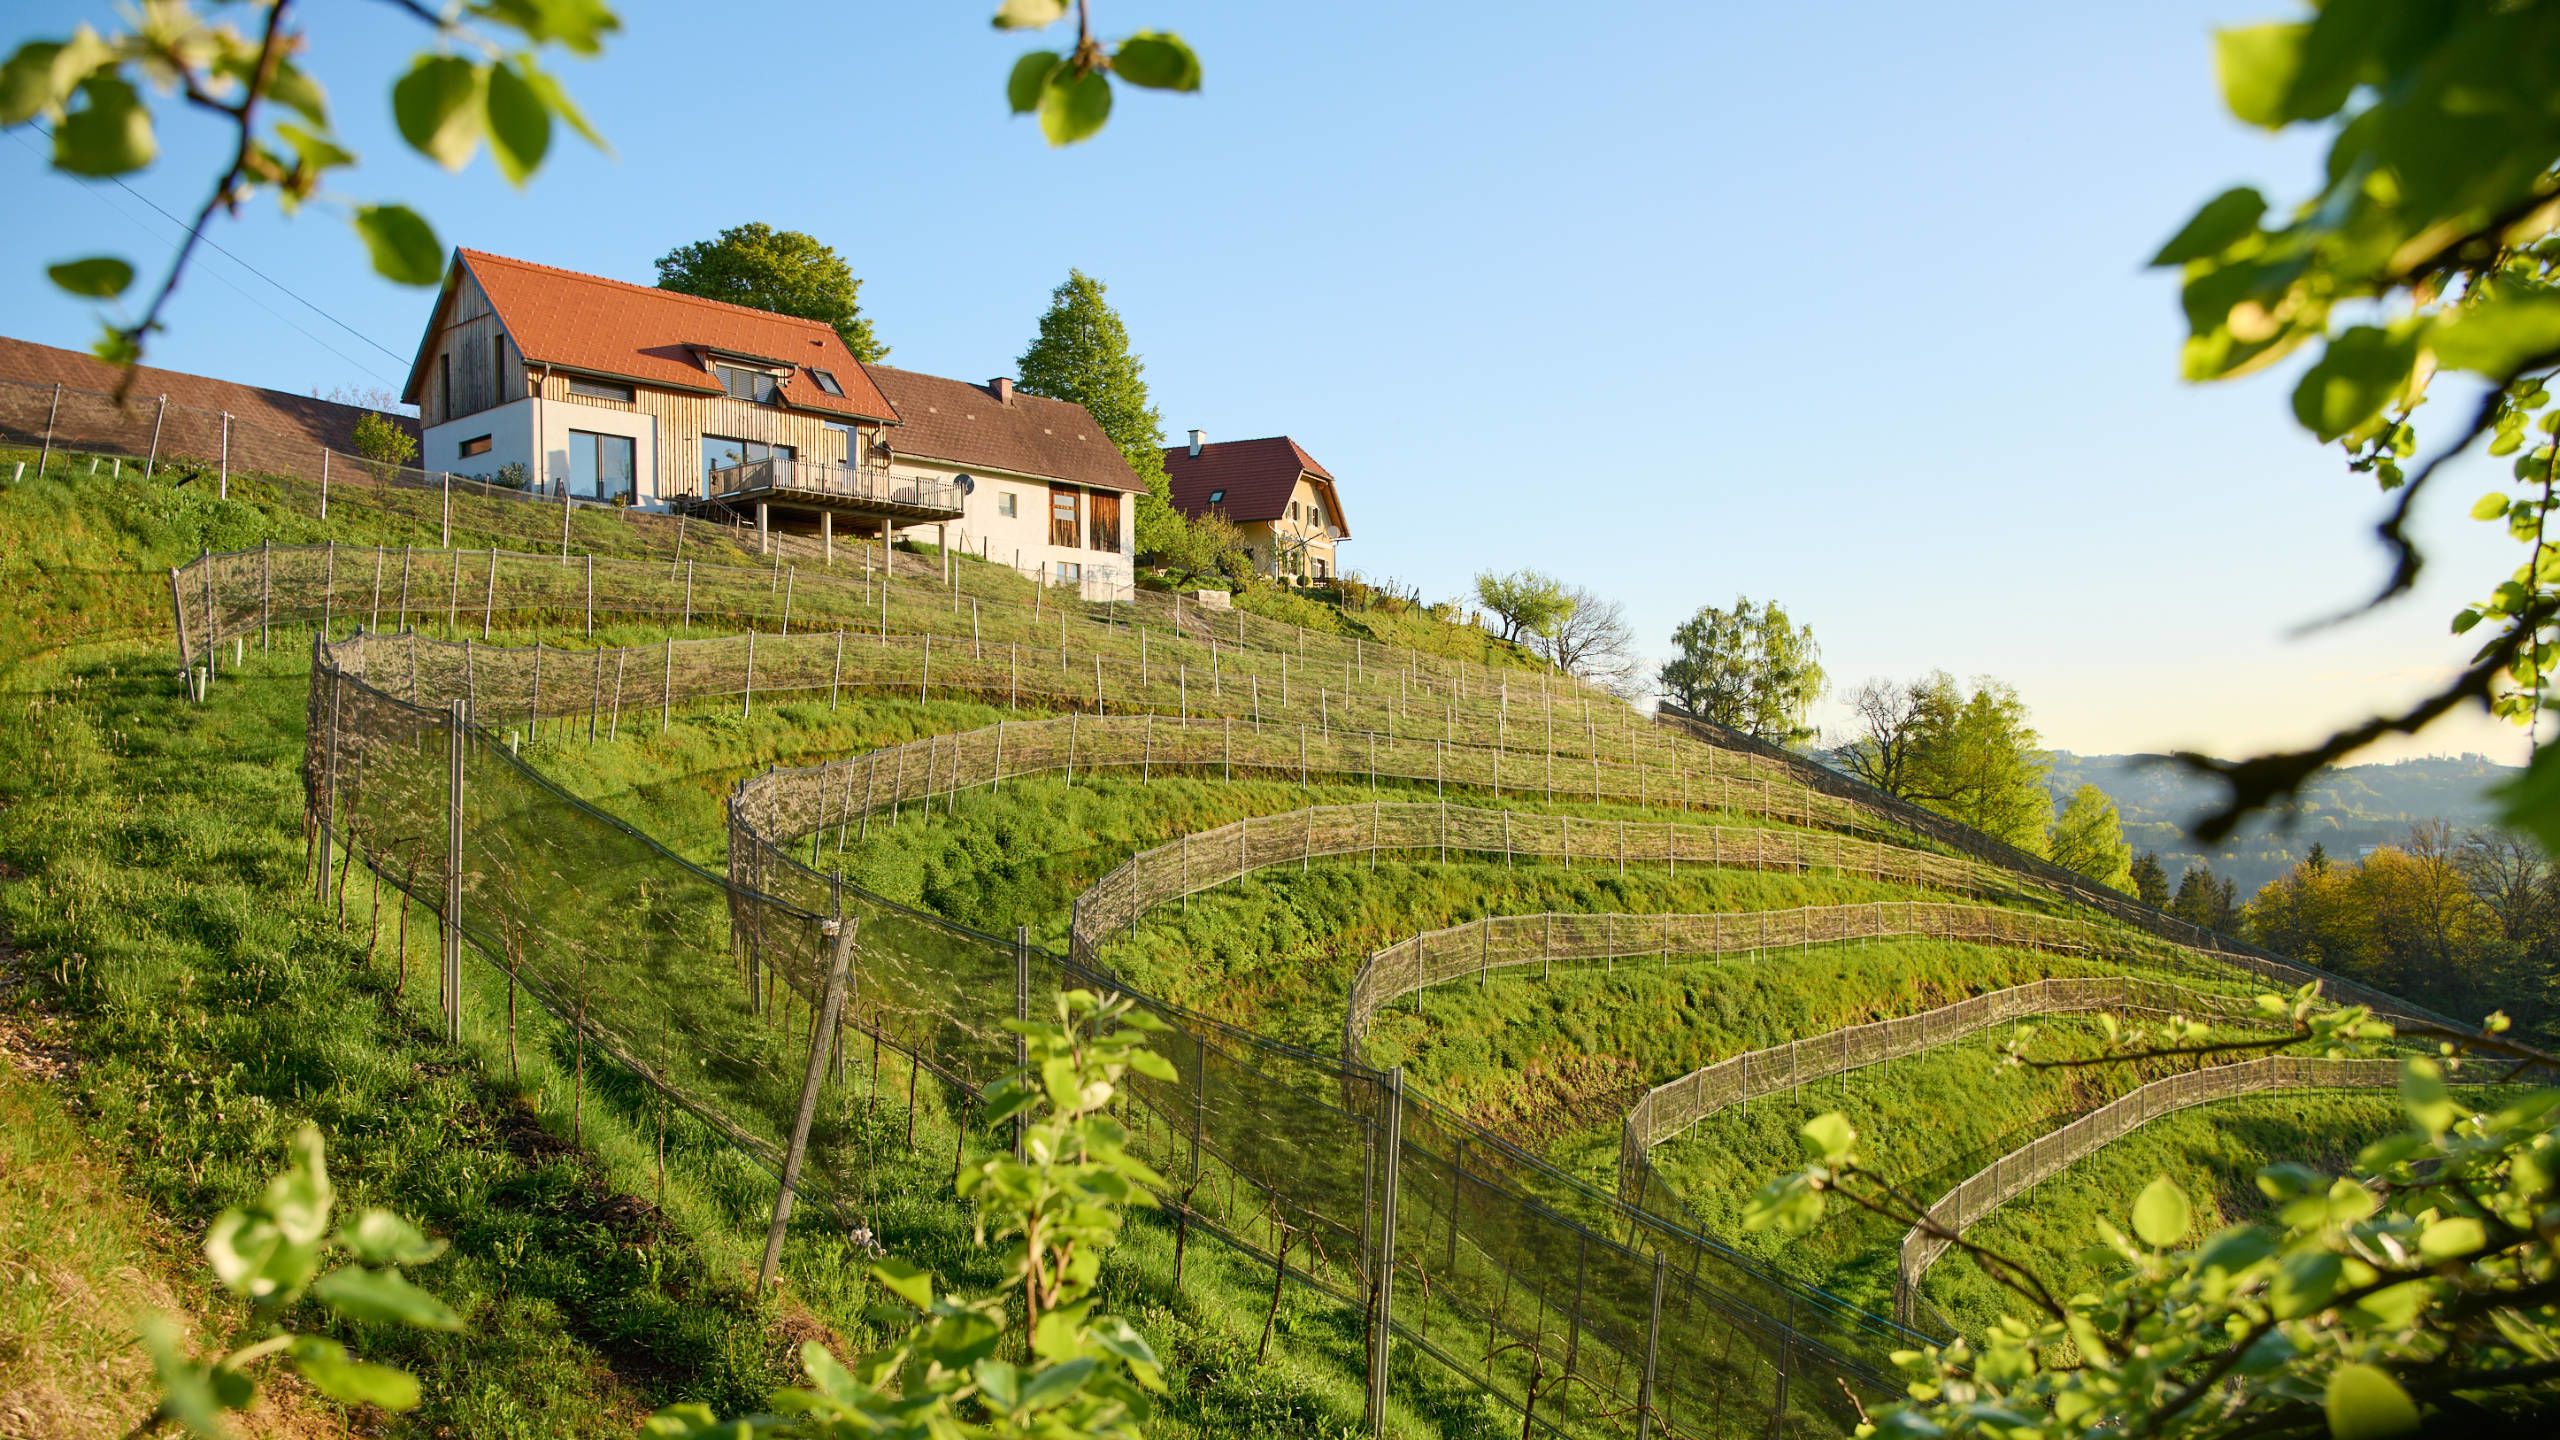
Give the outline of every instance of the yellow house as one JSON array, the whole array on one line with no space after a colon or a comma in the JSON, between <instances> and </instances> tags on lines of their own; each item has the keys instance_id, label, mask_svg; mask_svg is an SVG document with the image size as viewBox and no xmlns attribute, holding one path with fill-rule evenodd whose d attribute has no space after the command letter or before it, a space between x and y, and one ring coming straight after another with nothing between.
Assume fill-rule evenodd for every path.
<instances>
[{"instance_id":1,"label":"yellow house","mask_svg":"<svg viewBox=\"0 0 2560 1440\"><path fill-rule=\"evenodd\" d=\"M1174 506L1187 515L1221 512L1242 531L1249 558L1258 572L1289 583L1323 583L1340 575L1337 546L1350 538L1332 475L1287 436L1209 443L1197 429L1190 431L1188 445L1169 448L1164 454Z\"/></svg>"}]
</instances>

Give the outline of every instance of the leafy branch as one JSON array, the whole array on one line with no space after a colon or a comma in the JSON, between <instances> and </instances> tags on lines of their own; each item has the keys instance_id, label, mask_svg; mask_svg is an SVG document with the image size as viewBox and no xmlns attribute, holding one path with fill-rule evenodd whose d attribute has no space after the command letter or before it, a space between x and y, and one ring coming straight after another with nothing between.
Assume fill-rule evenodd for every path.
<instances>
[{"instance_id":1,"label":"leafy branch","mask_svg":"<svg viewBox=\"0 0 2560 1440\"><path fill-rule=\"evenodd\" d=\"M1202 67L1188 44L1170 32L1140 31L1108 49L1094 36L1088 0L1072 0L1075 41L1066 51L1036 50L1021 56L1007 76L1006 95L1013 114L1037 114L1044 134L1052 147L1073 144L1097 134L1108 119L1113 103L1112 76L1137 87L1190 93L1200 90ZM999 30L1043 30L1057 23L1070 12L1070 0L1002 0L992 21Z\"/></svg>"}]
</instances>

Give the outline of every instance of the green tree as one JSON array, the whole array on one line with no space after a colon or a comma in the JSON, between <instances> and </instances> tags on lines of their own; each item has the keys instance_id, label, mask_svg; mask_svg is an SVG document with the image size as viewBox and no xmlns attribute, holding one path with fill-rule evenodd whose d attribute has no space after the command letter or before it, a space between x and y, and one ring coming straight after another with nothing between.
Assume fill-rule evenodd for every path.
<instances>
[{"instance_id":1,"label":"green tree","mask_svg":"<svg viewBox=\"0 0 2560 1440\"><path fill-rule=\"evenodd\" d=\"M1534 570L1523 569L1507 573L1487 571L1476 575L1473 583L1477 601L1502 622L1501 639L1514 644L1545 632L1570 610L1572 603L1562 582Z\"/></svg>"},{"instance_id":2,"label":"green tree","mask_svg":"<svg viewBox=\"0 0 2560 1440\"><path fill-rule=\"evenodd\" d=\"M1054 290L1035 337L1017 361L1017 382L1026 393L1082 404L1147 487L1136 505L1135 537L1138 554L1149 557L1181 544L1179 513L1172 508L1161 443L1162 420L1149 395L1141 359L1133 353L1126 324L1106 299L1106 286L1078 270L1071 270L1069 278Z\"/></svg>"},{"instance_id":3,"label":"green tree","mask_svg":"<svg viewBox=\"0 0 2560 1440\"><path fill-rule=\"evenodd\" d=\"M860 282L843 256L804 231L777 230L761 221L725 228L713 238L676 247L657 259L658 288L824 323L834 329L858 361L869 363L887 359L889 348L881 344L859 306Z\"/></svg>"},{"instance_id":4,"label":"green tree","mask_svg":"<svg viewBox=\"0 0 2560 1440\"><path fill-rule=\"evenodd\" d=\"M149 302L128 325L105 324L95 348L102 358L130 367L139 363L210 223L271 189L285 213L296 213L358 161L334 130L325 92L302 64L312 47L296 0L237 7L193 0L156 0L148 6L119 8L120 21L101 31L83 22L66 35L26 41L0 67L0 128L42 121L49 127L52 169L88 180L146 171L160 158L160 109L209 119L223 163ZM390 109L404 143L449 171L464 168L485 143L502 176L522 187L548 154L555 120L602 146L559 82L537 63L552 46L581 57L597 55L620 22L602 0L544 0L543 4L480 2L467 5L394 5L432 28L436 46L416 54L390 89ZM442 277L446 252L431 226L406 205L358 202L328 206L349 216L378 274L407 285L432 285ZM121 256L93 255L47 267L54 284L73 294L114 301L133 286L136 266ZM246 32L229 21L241 9L264 12Z\"/></svg>"},{"instance_id":5,"label":"green tree","mask_svg":"<svg viewBox=\"0 0 2560 1440\"><path fill-rule=\"evenodd\" d=\"M2156 852L2145 850L2133 862L2129 870L2134 894L2144 904L2158 910L2165 910L2171 902L2171 892L2166 872Z\"/></svg>"},{"instance_id":6,"label":"green tree","mask_svg":"<svg viewBox=\"0 0 2560 1440\"><path fill-rule=\"evenodd\" d=\"M2235 881L2216 876L2208 865L2200 861L2189 866L2182 875L2168 910L2173 916L2198 926L2225 933L2238 929L2239 912Z\"/></svg>"},{"instance_id":7,"label":"green tree","mask_svg":"<svg viewBox=\"0 0 2560 1440\"><path fill-rule=\"evenodd\" d=\"M1977 678L1969 695L1945 672L1937 672L1918 684L1906 793L1909 798L2029 854L2044 854L2053 809L2046 779L2051 763L2015 689L1993 678Z\"/></svg>"},{"instance_id":8,"label":"green tree","mask_svg":"<svg viewBox=\"0 0 2560 1440\"><path fill-rule=\"evenodd\" d=\"M418 440L404 428L379 413L369 413L359 417L353 429L352 438L358 454L386 474L415 460L419 452Z\"/></svg>"},{"instance_id":9,"label":"green tree","mask_svg":"<svg viewBox=\"0 0 2560 1440\"><path fill-rule=\"evenodd\" d=\"M937 1290L929 1274L893 1257L872 1266L873 1277L914 1312L884 1346L845 1365L814 1339L800 1351L812 1387L779 1396L785 1415L724 1422L699 1403L675 1406L648 1421L643 1433L661 1440L828 1440L891 1436L901 1440L1054 1440L1086 1436L1138 1440L1162 1381L1159 1362L1143 1337L1124 1319L1093 1314L1101 1257L1118 1239L1125 1209L1153 1204L1148 1189L1165 1183L1127 1150L1128 1132L1107 1113L1129 1072L1172 1083L1173 1066L1144 1047L1144 1036L1165 1026L1125 997L1101 997L1079 989L1060 996L1052 1020L1005 1023L1027 1039L1028 1064L989 1092L987 1124L1024 1123L1020 1160L1002 1153L962 1173L958 1189L976 1205L979 1233L1002 1244L1009 1275L1004 1289L978 1297Z\"/></svg>"},{"instance_id":10,"label":"green tree","mask_svg":"<svg viewBox=\"0 0 2560 1440\"><path fill-rule=\"evenodd\" d=\"M1772 743L1795 744L1813 736L1804 719L1822 690L1825 678L1811 626L1797 626L1774 601L1762 606L1740 596L1731 610L1703 606L1671 635L1679 654L1659 669L1656 680L1665 696L1679 708L1721 725Z\"/></svg>"},{"instance_id":11,"label":"green tree","mask_svg":"<svg viewBox=\"0 0 2560 1440\"><path fill-rule=\"evenodd\" d=\"M1176 516L1172 543L1158 547L1154 557L1167 571L1185 581L1206 577L1224 578L1229 572L1230 560L1243 564L1243 542L1238 528L1220 511L1212 510L1195 517Z\"/></svg>"},{"instance_id":12,"label":"green tree","mask_svg":"<svg viewBox=\"0 0 2560 1440\"><path fill-rule=\"evenodd\" d=\"M2048 855L2055 863L2127 894L2136 894L2131 847L2125 840L2117 807L2111 798L2094 784L2084 784L2075 791L2055 821Z\"/></svg>"}]
</instances>

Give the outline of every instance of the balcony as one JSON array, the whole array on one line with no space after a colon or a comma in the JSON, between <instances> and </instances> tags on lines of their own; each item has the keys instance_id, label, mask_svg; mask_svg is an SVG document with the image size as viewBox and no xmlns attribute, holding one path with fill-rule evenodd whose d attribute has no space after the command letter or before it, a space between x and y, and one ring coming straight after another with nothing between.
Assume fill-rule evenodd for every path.
<instances>
[{"instance_id":1,"label":"balcony","mask_svg":"<svg viewBox=\"0 0 2560 1440\"><path fill-rule=\"evenodd\" d=\"M833 511L884 515L907 520L939 521L959 518L965 510L965 493L956 485L944 480L893 476L887 468L843 465L769 456L710 471L705 500L731 504L764 502Z\"/></svg>"}]
</instances>

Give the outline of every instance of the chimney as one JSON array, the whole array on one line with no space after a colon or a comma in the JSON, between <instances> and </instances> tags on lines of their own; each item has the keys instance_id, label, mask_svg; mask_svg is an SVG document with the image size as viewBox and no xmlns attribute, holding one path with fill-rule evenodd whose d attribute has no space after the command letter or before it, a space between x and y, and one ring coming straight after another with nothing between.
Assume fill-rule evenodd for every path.
<instances>
[{"instance_id":1,"label":"chimney","mask_svg":"<svg viewBox=\"0 0 2560 1440\"><path fill-rule=\"evenodd\" d=\"M1010 404L1014 382L1010 377L998 377L990 380L989 385L998 404Z\"/></svg>"},{"instance_id":2,"label":"chimney","mask_svg":"<svg viewBox=\"0 0 2560 1440\"><path fill-rule=\"evenodd\" d=\"M1205 442L1205 433L1203 429L1194 428L1189 430L1189 454L1196 458L1201 452Z\"/></svg>"}]
</instances>

